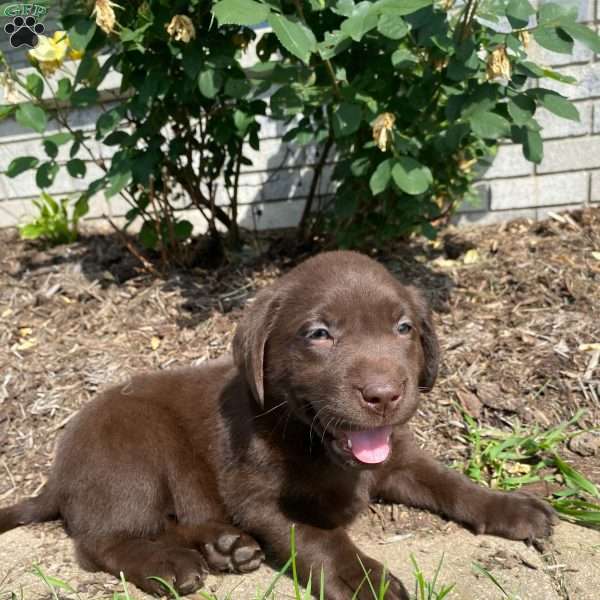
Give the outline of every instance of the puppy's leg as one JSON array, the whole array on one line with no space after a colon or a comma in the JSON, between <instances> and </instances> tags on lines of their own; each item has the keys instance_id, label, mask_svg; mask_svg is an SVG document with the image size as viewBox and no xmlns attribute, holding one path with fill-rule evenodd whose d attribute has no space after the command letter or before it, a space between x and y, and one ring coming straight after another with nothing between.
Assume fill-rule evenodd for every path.
<instances>
[{"instance_id":1,"label":"puppy's leg","mask_svg":"<svg viewBox=\"0 0 600 600\"><path fill-rule=\"evenodd\" d=\"M197 551L168 543L160 539L154 540L139 538L111 537L84 537L75 539L76 549L81 564L89 569L106 571L118 578L122 572L127 580L149 594L164 595L166 591L163 585L150 577L162 578L181 594L189 594L200 588L208 571L204 557Z\"/></svg>"},{"instance_id":2,"label":"puppy's leg","mask_svg":"<svg viewBox=\"0 0 600 600\"><path fill-rule=\"evenodd\" d=\"M245 573L258 569L264 559L264 555L259 545L254 538L234 526L221 522L212 520L195 525L190 525L174 522L169 523L162 539L167 542L198 550L203 554L208 565L211 570Z\"/></svg>"},{"instance_id":3,"label":"puppy's leg","mask_svg":"<svg viewBox=\"0 0 600 600\"><path fill-rule=\"evenodd\" d=\"M555 518L553 510L549 504L525 493L493 491L475 484L464 475L443 466L418 447L410 438L405 438L395 452L399 459L399 464L391 465L390 469L373 490L373 495L389 501L426 509L443 514L449 518L467 525L478 533L486 533L517 540L528 540L550 536Z\"/></svg>"},{"instance_id":4,"label":"puppy's leg","mask_svg":"<svg viewBox=\"0 0 600 600\"><path fill-rule=\"evenodd\" d=\"M347 600L352 597L361 600L373 600L373 594L366 575L377 591L383 576L390 583L385 596L386 600L408 600L409 596L403 584L385 569L383 565L361 552L353 543L344 528L324 529L301 523L295 523L296 565L300 579L305 585L311 577L313 589L319 586L314 583L319 580L322 569L325 580L325 600ZM283 565L291 557L290 534L293 523L274 506L262 506L262 510L248 515L248 522L243 524L261 543L270 557L279 565Z\"/></svg>"}]
</instances>

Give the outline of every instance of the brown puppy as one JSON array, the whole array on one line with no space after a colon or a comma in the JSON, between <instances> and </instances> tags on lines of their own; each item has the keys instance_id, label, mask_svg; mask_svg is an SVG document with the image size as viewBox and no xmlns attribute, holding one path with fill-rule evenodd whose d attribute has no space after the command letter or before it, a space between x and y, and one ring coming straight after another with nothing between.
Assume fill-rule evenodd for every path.
<instances>
[{"instance_id":1,"label":"brown puppy","mask_svg":"<svg viewBox=\"0 0 600 600\"><path fill-rule=\"evenodd\" d=\"M384 567L356 548L344 529L374 497L437 511L478 531L523 540L550 535L554 513L548 505L524 494L495 492L479 487L457 472L446 469L417 447L406 425L418 406L419 392L431 390L438 371L438 346L428 307L416 289L402 286L384 267L365 256L349 252L332 252L310 258L260 294L243 318L234 340L233 355L198 368L137 376L126 385L110 389L79 412L64 435L48 482L41 495L0 511L0 532L35 521L62 518L83 566L125 576L145 591L160 592L160 585L148 577L161 576L185 594L200 587L207 569L245 572L259 567L264 551L280 564L289 557L290 528L295 522L299 571L304 578L324 567L328 600L347 600L364 580L363 564L378 585ZM408 599L404 586L392 575L388 600ZM365 584L358 598L372 597Z\"/></svg>"}]
</instances>

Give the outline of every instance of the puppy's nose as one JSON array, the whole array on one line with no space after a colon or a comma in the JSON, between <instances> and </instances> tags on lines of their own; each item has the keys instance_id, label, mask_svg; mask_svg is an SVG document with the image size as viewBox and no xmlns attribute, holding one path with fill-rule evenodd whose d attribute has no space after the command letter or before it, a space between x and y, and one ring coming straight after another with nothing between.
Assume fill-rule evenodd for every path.
<instances>
[{"instance_id":1,"label":"puppy's nose","mask_svg":"<svg viewBox=\"0 0 600 600\"><path fill-rule=\"evenodd\" d=\"M368 406L368 407L380 412L392 407L401 398L403 390L401 386L388 383L370 383L363 387L361 391L363 400Z\"/></svg>"}]
</instances>

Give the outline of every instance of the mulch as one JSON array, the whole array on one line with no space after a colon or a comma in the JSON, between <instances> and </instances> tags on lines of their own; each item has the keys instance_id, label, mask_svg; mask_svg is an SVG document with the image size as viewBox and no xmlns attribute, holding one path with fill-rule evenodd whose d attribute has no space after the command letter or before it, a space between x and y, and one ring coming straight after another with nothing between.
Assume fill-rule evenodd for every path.
<instances>
[{"instance_id":1,"label":"mulch","mask_svg":"<svg viewBox=\"0 0 600 600\"><path fill-rule=\"evenodd\" d=\"M47 474L58 435L78 409L104 387L137 371L197 364L226 352L244 304L261 288L306 256L276 250L287 246L265 237L262 254L251 249L214 271L198 268L171 271L162 277L147 271L113 234L88 230L76 244L49 249L19 240L15 230L0 231L0 504L6 505L41 488ZM515 221L503 225L445 230L437 242L396 243L374 254L402 279L422 286L432 300L443 350L443 364L437 386L424 400L413 424L418 437L447 463L465 457L460 405L487 425L506 428L517 419L526 425L546 427L560 423L582 408L581 427L598 427L600 415L600 208L555 215L543 222ZM597 446L577 450L583 455L600 454Z\"/></svg>"}]
</instances>

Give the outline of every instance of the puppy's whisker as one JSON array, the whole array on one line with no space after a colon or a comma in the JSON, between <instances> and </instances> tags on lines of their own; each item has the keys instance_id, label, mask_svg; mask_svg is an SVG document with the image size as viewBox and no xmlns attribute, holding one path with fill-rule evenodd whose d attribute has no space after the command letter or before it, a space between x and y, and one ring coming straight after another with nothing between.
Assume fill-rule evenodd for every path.
<instances>
[{"instance_id":1,"label":"puppy's whisker","mask_svg":"<svg viewBox=\"0 0 600 600\"><path fill-rule=\"evenodd\" d=\"M319 414L325 410L327 407L325 403L321 408L317 410L311 422L309 430L309 436L311 447L312 449L312 434L313 428L318 419Z\"/></svg>"},{"instance_id":2,"label":"puppy's whisker","mask_svg":"<svg viewBox=\"0 0 600 600\"><path fill-rule=\"evenodd\" d=\"M337 417L331 417L331 418L327 423L324 428L321 440L322 445L324 442L324 438L326 434L327 430L329 426L336 418Z\"/></svg>"},{"instance_id":3,"label":"puppy's whisker","mask_svg":"<svg viewBox=\"0 0 600 600\"><path fill-rule=\"evenodd\" d=\"M254 417L253 416L253 420L255 420L268 414L276 410L287 403L287 400L284 400L284 401L265 411Z\"/></svg>"}]
</instances>

